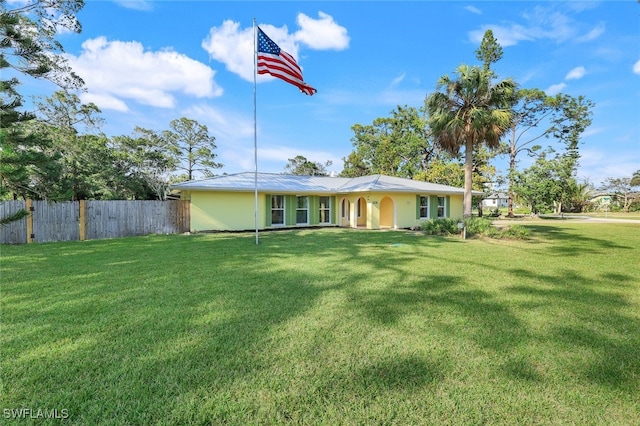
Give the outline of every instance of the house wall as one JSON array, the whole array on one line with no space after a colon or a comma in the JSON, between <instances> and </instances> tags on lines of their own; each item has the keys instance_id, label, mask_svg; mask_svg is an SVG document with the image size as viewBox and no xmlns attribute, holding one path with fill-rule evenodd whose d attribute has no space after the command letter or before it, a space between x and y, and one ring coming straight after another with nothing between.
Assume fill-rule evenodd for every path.
<instances>
[{"instance_id":1,"label":"house wall","mask_svg":"<svg viewBox=\"0 0 640 426\"><path fill-rule=\"evenodd\" d=\"M212 192L194 191L188 195L191 200L191 232L215 230L246 230L255 228L255 220L254 216L255 206L255 193ZM258 194L258 227L262 230L265 226L265 194Z\"/></svg>"},{"instance_id":2,"label":"house wall","mask_svg":"<svg viewBox=\"0 0 640 426\"><path fill-rule=\"evenodd\" d=\"M417 216L417 201L415 193L361 193L340 195L332 198L331 216L333 225L339 223L340 201L343 197L350 201L350 226L358 225L370 229L380 229L381 224L392 224L396 228L408 228L419 224L421 220ZM255 204L254 193L246 192L230 192L184 191L181 198L191 200L191 232L218 230L249 230L255 228L254 213ZM258 229L270 228L267 194L258 193ZM447 216L456 220L461 219L463 215L463 195L448 195ZM295 226L295 196L287 196L286 206L287 226ZM317 224L317 198L310 195L310 225ZM393 206L385 212L380 208L383 197L387 197L393 202ZM365 201L361 217L357 217L357 201L362 197ZM434 218L437 205L431 198L431 213Z\"/></svg>"},{"instance_id":3,"label":"house wall","mask_svg":"<svg viewBox=\"0 0 640 426\"><path fill-rule=\"evenodd\" d=\"M380 229L382 223L393 223L393 227L398 228L409 228L422 222L417 216L417 195L414 193L369 193L367 194L348 194L337 197L338 199L347 198L351 204L350 213L350 220L351 226L356 223L361 226L365 226L369 229ZM457 220L463 219L463 195L451 195L446 197L448 201L447 208L447 217ZM384 197L390 198L393 202L393 207L392 211L396 218L383 217L385 213L381 210L381 202ZM357 218L357 211L356 206L357 200L362 196L367 202L366 217ZM431 205L430 205L432 217L435 217L437 209L437 200L436 196L431 196ZM391 214L390 210L385 214Z\"/></svg>"},{"instance_id":4,"label":"house wall","mask_svg":"<svg viewBox=\"0 0 640 426\"><path fill-rule=\"evenodd\" d=\"M464 215L463 195L450 195L449 217L455 220L462 220Z\"/></svg>"},{"instance_id":5,"label":"house wall","mask_svg":"<svg viewBox=\"0 0 640 426\"><path fill-rule=\"evenodd\" d=\"M410 193L405 194L403 193L390 194L386 193L373 193L368 197L372 210L371 219L372 229L379 229L381 223L388 223L392 221L387 218L381 217L381 202L384 197L389 197L393 202L393 210L395 214L395 221L394 226L397 228L409 228L422 222L417 216L418 202L416 194ZM448 201L447 210L447 217L457 220L462 219L463 215L463 199L462 195L451 195L446 197ZM437 209L437 199L434 200L435 196L432 196L430 205L432 217L435 217Z\"/></svg>"}]
</instances>

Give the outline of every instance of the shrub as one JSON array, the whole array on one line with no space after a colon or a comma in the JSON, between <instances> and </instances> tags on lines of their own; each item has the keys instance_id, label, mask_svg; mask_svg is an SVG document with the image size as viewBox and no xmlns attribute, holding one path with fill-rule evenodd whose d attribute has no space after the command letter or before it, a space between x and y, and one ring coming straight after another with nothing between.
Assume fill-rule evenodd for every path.
<instances>
[{"instance_id":1,"label":"shrub","mask_svg":"<svg viewBox=\"0 0 640 426\"><path fill-rule=\"evenodd\" d=\"M521 225L512 225L504 229L500 233L502 238L523 239L527 239L530 233L529 230Z\"/></svg>"},{"instance_id":2,"label":"shrub","mask_svg":"<svg viewBox=\"0 0 640 426\"><path fill-rule=\"evenodd\" d=\"M491 220L486 218L472 217L465 220L466 231L468 236L479 235L485 234L492 226Z\"/></svg>"},{"instance_id":3,"label":"shrub","mask_svg":"<svg viewBox=\"0 0 640 426\"><path fill-rule=\"evenodd\" d=\"M426 221L423 221L420 225L421 230L430 235L446 235L459 233L460 231L458 228L458 222L449 218L444 219L430 219Z\"/></svg>"},{"instance_id":4,"label":"shrub","mask_svg":"<svg viewBox=\"0 0 640 426\"><path fill-rule=\"evenodd\" d=\"M497 209L492 209L489 214L490 217L499 217L501 214L501 212L499 208L495 208Z\"/></svg>"},{"instance_id":5,"label":"shrub","mask_svg":"<svg viewBox=\"0 0 640 426\"><path fill-rule=\"evenodd\" d=\"M529 230L521 225L512 225L503 229L498 228L493 225L490 219L473 217L466 220L465 225L467 229L467 236L481 235L486 237L498 239L502 238L523 239L529 237Z\"/></svg>"},{"instance_id":6,"label":"shrub","mask_svg":"<svg viewBox=\"0 0 640 426\"><path fill-rule=\"evenodd\" d=\"M498 239L502 238L521 239L526 239L529 235L529 230L521 225L512 225L506 228L502 229L493 226L491 220L487 218L472 217L465 220L466 232L467 237L481 235L486 237ZM458 222L452 219L431 219L420 223L420 230L429 235L445 235L458 234L462 231L458 227Z\"/></svg>"}]
</instances>

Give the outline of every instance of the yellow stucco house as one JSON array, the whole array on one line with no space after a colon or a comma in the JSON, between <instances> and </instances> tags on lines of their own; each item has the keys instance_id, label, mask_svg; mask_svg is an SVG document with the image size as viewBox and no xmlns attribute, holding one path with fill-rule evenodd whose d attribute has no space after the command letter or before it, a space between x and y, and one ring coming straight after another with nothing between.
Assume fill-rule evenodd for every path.
<instances>
[{"instance_id":1,"label":"yellow stucco house","mask_svg":"<svg viewBox=\"0 0 640 426\"><path fill-rule=\"evenodd\" d=\"M248 172L191 181L173 185L171 189L180 193L181 198L191 201L191 231L235 231L256 229L256 211L258 229L269 229L287 227L330 226L375 229L391 229L410 228L427 219L447 218L461 219L463 215L463 189L449 186L382 175L376 175L354 178L305 176ZM257 210L256 205L256 186L257 190Z\"/></svg>"}]
</instances>

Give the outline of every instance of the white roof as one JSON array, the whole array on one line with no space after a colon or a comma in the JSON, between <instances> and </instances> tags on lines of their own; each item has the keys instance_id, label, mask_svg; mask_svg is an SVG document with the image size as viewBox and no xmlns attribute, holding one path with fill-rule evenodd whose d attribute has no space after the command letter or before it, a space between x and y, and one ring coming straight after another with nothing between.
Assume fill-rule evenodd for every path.
<instances>
[{"instance_id":1,"label":"white roof","mask_svg":"<svg viewBox=\"0 0 640 426\"><path fill-rule=\"evenodd\" d=\"M264 173L257 173L257 190L262 193L284 193L301 194L305 193L322 194L335 194L361 192L394 192L439 194L446 195L463 194L465 190L456 187L382 175L375 175L353 178L290 175L286 174ZM250 172L218 176L207 179L195 180L172 185L170 189L182 191L225 191L252 192L256 190L255 173Z\"/></svg>"}]
</instances>

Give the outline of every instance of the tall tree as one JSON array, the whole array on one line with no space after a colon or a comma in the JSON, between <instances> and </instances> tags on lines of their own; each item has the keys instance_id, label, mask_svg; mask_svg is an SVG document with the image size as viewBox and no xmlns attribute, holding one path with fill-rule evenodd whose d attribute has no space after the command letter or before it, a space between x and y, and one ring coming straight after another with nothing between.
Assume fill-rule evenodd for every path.
<instances>
[{"instance_id":1,"label":"tall tree","mask_svg":"<svg viewBox=\"0 0 640 426\"><path fill-rule=\"evenodd\" d=\"M413 179L417 180L459 187L463 187L465 171L464 163L459 156L453 157L449 154L443 153L431 162L426 170L415 175ZM473 178L472 189L476 191L485 191L489 184L496 180L496 168L491 164L491 160L497 155L496 152L489 151L486 147L481 147L474 151L473 166Z\"/></svg>"},{"instance_id":2,"label":"tall tree","mask_svg":"<svg viewBox=\"0 0 640 426\"><path fill-rule=\"evenodd\" d=\"M352 128L354 135L351 140L355 150L345 160L345 170L343 174L358 174L366 171L366 174L376 173L402 177L411 178L417 173L426 169L431 158L437 154L438 150L430 141L424 110L406 106L398 107L392 111L390 117L376 118L371 125L355 124Z\"/></svg>"},{"instance_id":3,"label":"tall tree","mask_svg":"<svg viewBox=\"0 0 640 426\"><path fill-rule=\"evenodd\" d=\"M34 119L34 114L20 111L23 104L23 98L17 89L20 83L19 76L48 79L64 88L78 88L83 84L82 80L72 72L62 54L63 50L62 45L54 38L62 31L80 32L81 28L76 16L83 6L83 1L53 0L10 2L3 0L0 3L0 77L0 128L0 192L12 192L14 197L44 198L45 194L36 193L31 178L36 177L52 181L56 179L57 167L56 159L45 154L49 144L46 138L37 138L41 135L26 133L22 125Z\"/></svg>"},{"instance_id":4,"label":"tall tree","mask_svg":"<svg viewBox=\"0 0 640 426\"><path fill-rule=\"evenodd\" d=\"M357 177L366 176L371 174L371 168L364 158L362 152L356 151L352 151L348 156L343 158L344 167L340 175L342 177L351 177L349 178Z\"/></svg>"},{"instance_id":5,"label":"tall tree","mask_svg":"<svg viewBox=\"0 0 640 426\"><path fill-rule=\"evenodd\" d=\"M480 46L476 51L476 57L483 62L483 68L486 72L491 70L491 64L500 60L503 55L503 50L501 46L495 38L491 29L487 29L484 34Z\"/></svg>"},{"instance_id":6,"label":"tall tree","mask_svg":"<svg viewBox=\"0 0 640 426\"><path fill-rule=\"evenodd\" d=\"M166 141L155 132L139 127L135 127L133 136L118 136L111 139L116 158L116 167L121 177L118 184L122 189L129 193L129 197L136 199L148 199L150 191L159 201L166 199L170 182L170 173L176 169L178 160L171 153L172 149L167 145Z\"/></svg>"},{"instance_id":7,"label":"tall tree","mask_svg":"<svg viewBox=\"0 0 640 426\"><path fill-rule=\"evenodd\" d=\"M46 78L64 89L78 88L83 85L83 81L72 71L63 55L64 50L61 44L55 37L63 31L81 33L81 26L76 16L85 4L83 0L30 0L15 2L8 2L4 0L0 4L0 68L12 68L19 73L37 78Z\"/></svg>"},{"instance_id":8,"label":"tall tree","mask_svg":"<svg viewBox=\"0 0 640 426\"><path fill-rule=\"evenodd\" d=\"M2 101L0 107L0 197L11 196L15 199L19 197L40 199L48 197L35 188L34 179L42 179L52 181L58 180L60 171L56 161L56 157L47 154L51 147L51 140L43 135L36 134L26 131L26 124L32 121L35 117L33 113L20 112L19 109L22 105L22 99L15 90L14 85L18 80L0 82L0 97Z\"/></svg>"},{"instance_id":9,"label":"tall tree","mask_svg":"<svg viewBox=\"0 0 640 426\"><path fill-rule=\"evenodd\" d=\"M52 198L50 192L42 189L48 183L53 183L59 181L61 172L60 166L58 162L59 156L52 152L50 139L45 135L39 135L26 131L22 125L13 125L9 128L0 128L0 198L10 197L14 199L21 198L43 199Z\"/></svg>"},{"instance_id":10,"label":"tall tree","mask_svg":"<svg viewBox=\"0 0 640 426\"><path fill-rule=\"evenodd\" d=\"M493 71L462 64L455 72L458 77L453 79L445 75L438 80L438 90L427 97L426 105L429 116L429 122L435 142L445 150L456 156L463 146L465 151L464 208L464 217L470 217L472 212L472 196L473 154L475 147L484 144L490 149L497 149L500 145L500 140L507 130L511 120L511 111L516 85L510 78L496 83L492 81Z\"/></svg>"},{"instance_id":11,"label":"tall tree","mask_svg":"<svg viewBox=\"0 0 640 426\"><path fill-rule=\"evenodd\" d=\"M101 169L108 163L105 159L107 147L107 139L97 134L104 121L99 115L101 112L97 106L91 103L84 105L76 95L63 91L57 91L52 96L36 101L38 121L34 124L36 129L34 134L43 134L52 141L52 150L51 154L60 156L59 162L62 168L62 182L66 185L62 192L58 194L56 198L68 198L75 200L94 197L94 192L103 192L97 186L96 176L101 175Z\"/></svg>"},{"instance_id":12,"label":"tall tree","mask_svg":"<svg viewBox=\"0 0 640 426\"><path fill-rule=\"evenodd\" d=\"M301 155L299 155L291 159L288 159L288 163L285 167L286 173L294 175L315 176L327 176L328 174L326 168L332 164L332 162L328 161L323 164L318 162L311 161Z\"/></svg>"},{"instance_id":13,"label":"tall tree","mask_svg":"<svg viewBox=\"0 0 640 426\"><path fill-rule=\"evenodd\" d=\"M215 142L215 137L209 135L207 126L198 123L197 121L183 117L179 119L172 120L170 124L171 130L163 131L162 136L170 148L172 153L176 160L176 168L187 172L183 177L187 180L192 180L197 173L209 177L213 175L213 169L221 168L223 165L215 161L217 154L213 152L217 148Z\"/></svg>"},{"instance_id":14,"label":"tall tree","mask_svg":"<svg viewBox=\"0 0 640 426\"><path fill-rule=\"evenodd\" d=\"M576 176L576 162L572 150L557 154L552 148L548 148L538 156L534 164L524 171L516 172L514 191L530 205L532 213L536 214L546 211L554 211L557 215L562 212L565 205L570 203L576 192L577 183Z\"/></svg>"},{"instance_id":15,"label":"tall tree","mask_svg":"<svg viewBox=\"0 0 640 426\"><path fill-rule=\"evenodd\" d=\"M512 109L512 118L509 129L509 137L507 150L509 157L509 187L508 216L513 217L514 179L518 155L524 151L533 156L543 147L539 144L533 144L545 138L552 138L559 142L564 143L566 148L577 151L579 137L591 122L591 110L594 104L583 97L576 98L563 94L559 94L555 96L548 96L542 91L538 89L518 89Z\"/></svg>"}]
</instances>

